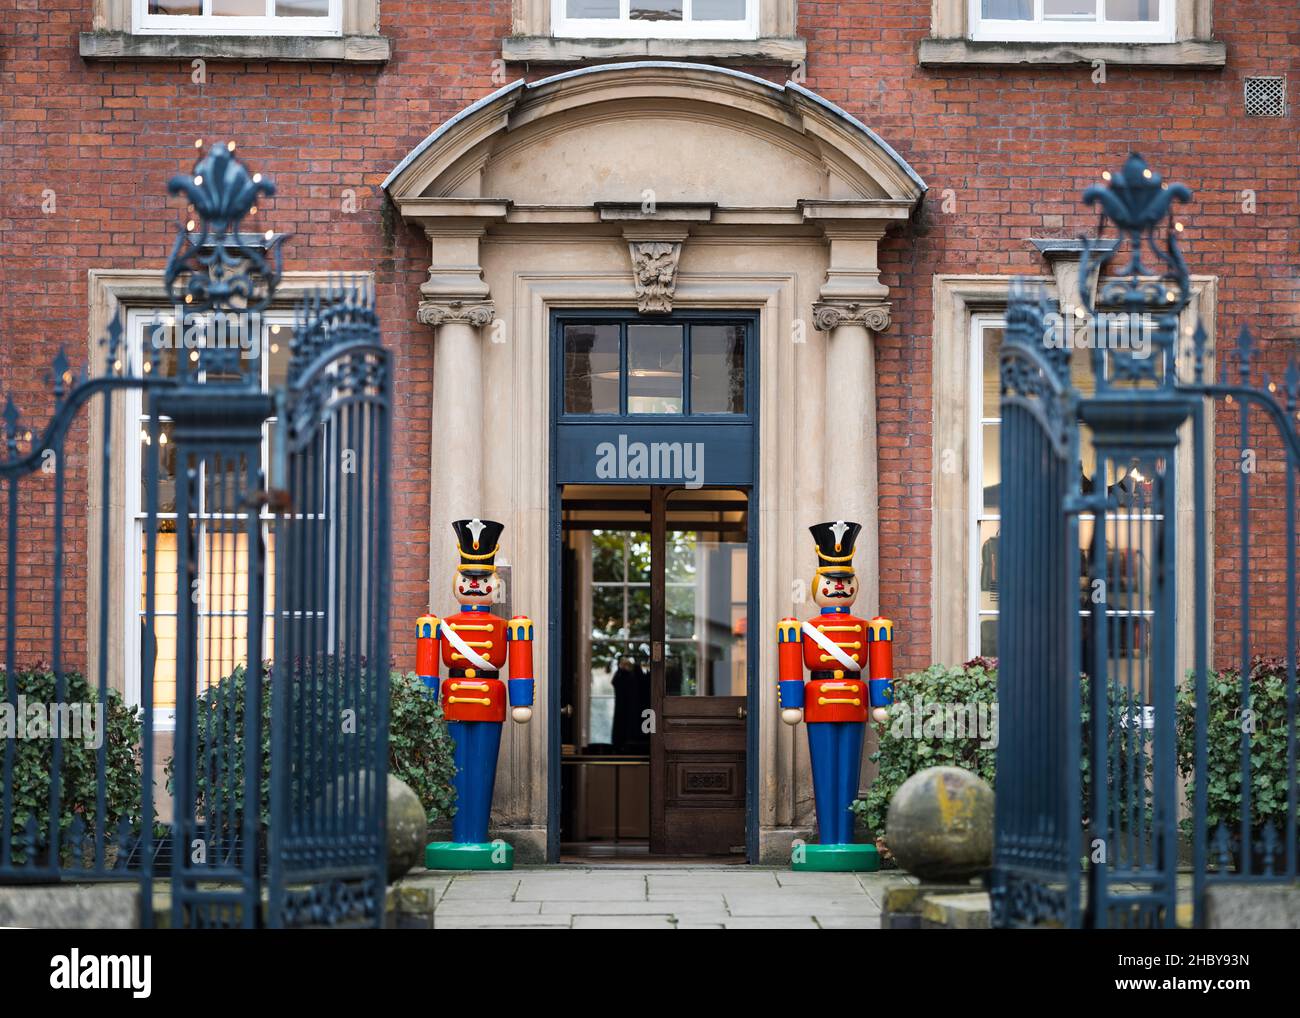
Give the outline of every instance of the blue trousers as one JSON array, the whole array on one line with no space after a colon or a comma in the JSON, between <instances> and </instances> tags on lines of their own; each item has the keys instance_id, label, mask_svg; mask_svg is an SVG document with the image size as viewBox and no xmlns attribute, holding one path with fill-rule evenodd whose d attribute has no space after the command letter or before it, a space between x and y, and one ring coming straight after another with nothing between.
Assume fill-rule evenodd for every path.
<instances>
[{"instance_id":1,"label":"blue trousers","mask_svg":"<svg viewBox=\"0 0 1300 1018\"><path fill-rule=\"evenodd\" d=\"M861 722L816 722L807 724L820 843L824 845L853 843L854 816L849 810L849 805L857 796L865 724Z\"/></svg>"},{"instance_id":2,"label":"blue trousers","mask_svg":"<svg viewBox=\"0 0 1300 1018\"><path fill-rule=\"evenodd\" d=\"M452 823L452 840L457 843L486 844L502 726L501 722L450 721L447 726L454 743L454 760L457 770L453 783L457 793L456 810Z\"/></svg>"}]
</instances>

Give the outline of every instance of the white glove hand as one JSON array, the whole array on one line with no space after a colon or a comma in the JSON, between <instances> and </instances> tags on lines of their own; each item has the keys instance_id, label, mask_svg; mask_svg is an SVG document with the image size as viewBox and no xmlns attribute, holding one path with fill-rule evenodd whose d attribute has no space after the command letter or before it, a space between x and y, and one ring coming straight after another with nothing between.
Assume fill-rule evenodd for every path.
<instances>
[{"instance_id":1,"label":"white glove hand","mask_svg":"<svg viewBox=\"0 0 1300 1018\"><path fill-rule=\"evenodd\" d=\"M512 708L512 718L516 723L523 724L528 723L531 719L533 711L531 707L525 706L519 706Z\"/></svg>"},{"instance_id":2,"label":"white glove hand","mask_svg":"<svg viewBox=\"0 0 1300 1018\"><path fill-rule=\"evenodd\" d=\"M781 710L781 718L784 723L791 726L799 724L803 719L803 709L796 709L789 708Z\"/></svg>"},{"instance_id":3,"label":"white glove hand","mask_svg":"<svg viewBox=\"0 0 1300 1018\"><path fill-rule=\"evenodd\" d=\"M889 709L886 707L877 707L872 709L871 714L872 719L880 723L886 723L889 717Z\"/></svg>"}]
</instances>

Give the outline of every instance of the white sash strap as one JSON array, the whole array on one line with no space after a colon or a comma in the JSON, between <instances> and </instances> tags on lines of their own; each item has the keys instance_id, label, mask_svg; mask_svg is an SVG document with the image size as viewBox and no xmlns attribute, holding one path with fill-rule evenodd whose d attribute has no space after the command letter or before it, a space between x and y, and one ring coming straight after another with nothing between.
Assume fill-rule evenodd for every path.
<instances>
[{"instance_id":1,"label":"white sash strap","mask_svg":"<svg viewBox=\"0 0 1300 1018\"><path fill-rule=\"evenodd\" d=\"M810 621L803 624L802 628L803 632L810 636L822 649L826 651L847 670L859 672L862 666L851 658L842 648L821 631Z\"/></svg>"},{"instance_id":2,"label":"white sash strap","mask_svg":"<svg viewBox=\"0 0 1300 1018\"><path fill-rule=\"evenodd\" d=\"M439 623L442 633L455 650L475 668L489 671L494 670L494 666L468 645L451 627L447 620L443 619Z\"/></svg>"}]
</instances>

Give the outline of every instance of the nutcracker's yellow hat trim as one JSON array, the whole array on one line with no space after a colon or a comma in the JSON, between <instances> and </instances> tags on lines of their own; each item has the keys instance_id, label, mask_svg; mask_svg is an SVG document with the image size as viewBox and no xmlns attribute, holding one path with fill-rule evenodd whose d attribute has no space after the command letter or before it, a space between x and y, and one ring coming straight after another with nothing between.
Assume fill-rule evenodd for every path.
<instances>
[{"instance_id":1,"label":"nutcracker's yellow hat trim","mask_svg":"<svg viewBox=\"0 0 1300 1018\"><path fill-rule=\"evenodd\" d=\"M468 553L462 550L457 543L457 549L462 559L473 561L482 561L492 559L497 552L499 545L494 546L489 552L477 555Z\"/></svg>"}]
</instances>

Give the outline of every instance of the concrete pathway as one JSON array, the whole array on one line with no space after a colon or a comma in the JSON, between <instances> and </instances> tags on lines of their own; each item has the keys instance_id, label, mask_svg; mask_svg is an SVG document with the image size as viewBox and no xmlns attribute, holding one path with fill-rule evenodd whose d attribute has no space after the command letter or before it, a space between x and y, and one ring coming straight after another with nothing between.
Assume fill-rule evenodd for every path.
<instances>
[{"instance_id":1,"label":"concrete pathway","mask_svg":"<svg viewBox=\"0 0 1300 1018\"><path fill-rule=\"evenodd\" d=\"M402 884L429 892L434 902L432 927L439 929L527 928L585 929L602 928L672 929L829 928L879 929L884 890L913 880L897 872L864 874L798 873L783 869L729 866L560 866L515 869L506 873L429 873L405 877Z\"/></svg>"}]
</instances>

